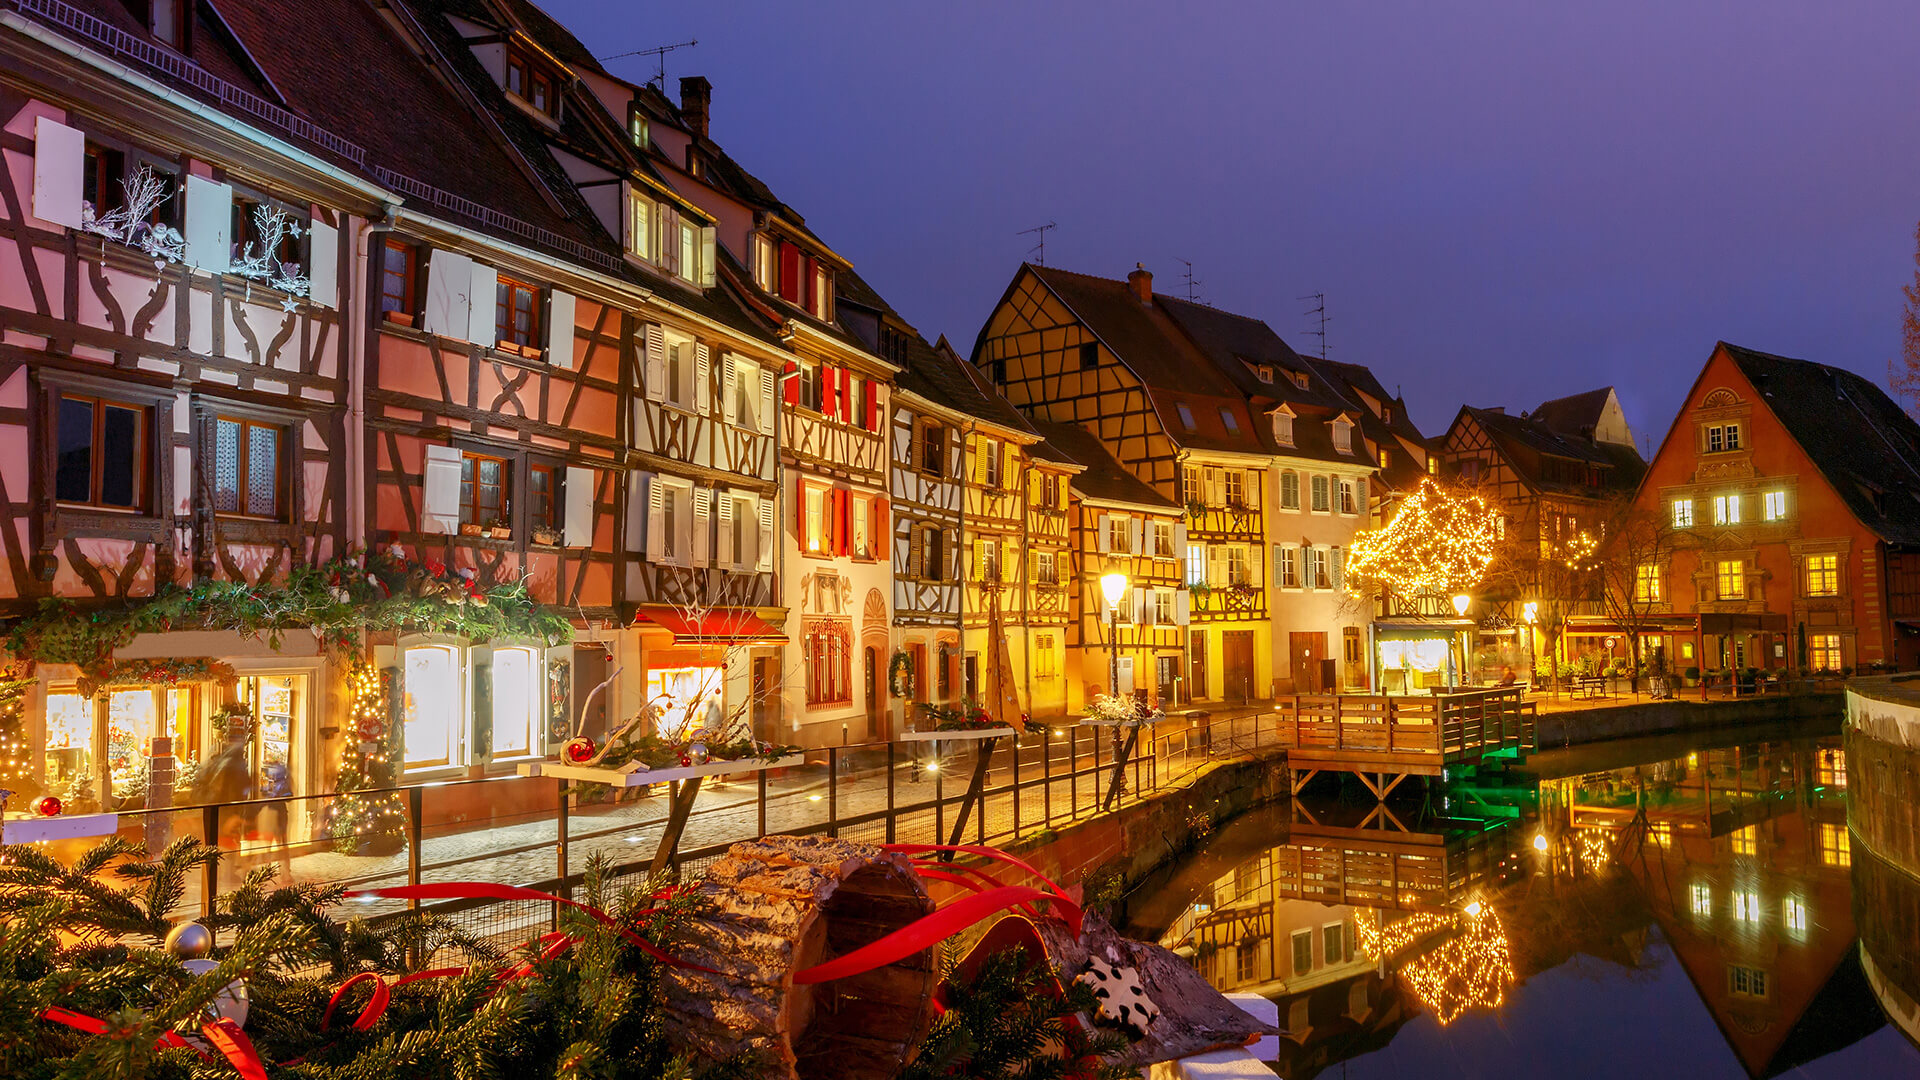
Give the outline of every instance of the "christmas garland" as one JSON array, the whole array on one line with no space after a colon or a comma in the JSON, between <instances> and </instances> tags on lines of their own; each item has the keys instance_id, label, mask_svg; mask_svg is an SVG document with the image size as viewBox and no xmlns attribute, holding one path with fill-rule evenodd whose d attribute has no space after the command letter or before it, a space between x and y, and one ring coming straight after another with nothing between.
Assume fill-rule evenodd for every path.
<instances>
[{"instance_id":1,"label":"christmas garland","mask_svg":"<svg viewBox=\"0 0 1920 1080\"><path fill-rule=\"evenodd\" d=\"M888 691L892 697L901 698L908 697L911 693L914 668L911 655L903 650L895 652L890 659L887 676Z\"/></svg>"},{"instance_id":2,"label":"christmas garland","mask_svg":"<svg viewBox=\"0 0 1920 1080\"><path fill-rule=\"evenodd\" d=\"M76 680L81 697L90 697L100 690L117 687L160 686L213 682L230 685L237 676L231 665L210 657L160 658L114 661L101 668L88 669L90 673Z\"/></svg>"},{"instance_id":3,"label":"christmas garland","mask_svg":"<svg viewBox=\"0 0 1920 1080\"><path fill-rule=\"evenodd\" d=\"M978 702L967 702L957 706L944 706L927 702L918 702L914 706L924 720L933 722L931 728L921 729L940 731L977 730L1001 726Z\"/></svg>"},{"instance_id":4,"label":"christmas garland","mask_svg":"<svg viewBox=\"0 0 1920 1080\"><path fill-rule=\"evenodd\" d=\"M408 561L397 546L384 551L360 552L317 566L295 566L281 582L209 581L186 587L168 584L152 596L115 608L84 610L68 599L50 598L9 630L4 643L9 654L29 662L73 664L97 680L113 668L113 652L141 634L179 629L229 630L247 637L264 637L276 650L285 631L310 629L325 647L354 648L362 631L407 630L455 635L477 642L500 636L524 636L562 645L571 640L572 627L565 615L535 603L522 580L485 584L472 568L451 569L437 560Z\"/></svg>"}]
</instances>

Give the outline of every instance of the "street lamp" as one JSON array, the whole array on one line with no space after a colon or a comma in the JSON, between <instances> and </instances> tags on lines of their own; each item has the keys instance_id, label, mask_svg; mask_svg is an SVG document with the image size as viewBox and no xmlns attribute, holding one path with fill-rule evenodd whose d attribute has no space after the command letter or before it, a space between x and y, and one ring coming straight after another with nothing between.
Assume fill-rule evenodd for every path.
<instances>
[{"instance_id":1,"label":"street lamp","mask_svg":"<svg viewBox=\"0 0 1920 1080\"><path fill-rule=\"evenodd\" d=\"M1459 670L1453 683L1456 688L1464 683L1465 667L1468 659L1465 643L1471 643L1470 631L1457 633L1456 640L1463 643L1460 650ZM1452 605L1459 618L1466 618L1472 597L1464 592L1452 596Z\"/></svg>"},{"instance_id":2,"label":"street lamp","mask_svg":"<svg viewBox=\"0 0 1920 1080\"><path fill-rule=\"evenodd\" d=\"M1109 639L1111 666L1110 695L1117 699L1119 695L1118 680L1119 664L1117 627L1120 605L1127 593L1130 583L1126 574L1114 570L1100 577L1101 590L1109 608L1110 620L1110 635Z\"/></svg>"},{"instance_id":3,"label":"street lamp","mask_svg":"<svg viewBox=\"0 0 1920 1080\"><path fill-rule=\"evenodd\" d=\"M1452 596L1452 603L1458 617L1465 618L1471 602L1471 596L1463 593Z\"/></svg>"},{"instance_id":4,"label":"street lamp","mask_svg":"<svg viewBox=\"0 0 1920 1080\"><path fill-rule=\"evenodd\" d=\"M1529 677L1529 685L1531 685L1535 674L1534 632L1538 614L1538 602L1528 601L1523 603L1523 618L1528 627L1527 634Z\"/></svg>"}]
</instances>

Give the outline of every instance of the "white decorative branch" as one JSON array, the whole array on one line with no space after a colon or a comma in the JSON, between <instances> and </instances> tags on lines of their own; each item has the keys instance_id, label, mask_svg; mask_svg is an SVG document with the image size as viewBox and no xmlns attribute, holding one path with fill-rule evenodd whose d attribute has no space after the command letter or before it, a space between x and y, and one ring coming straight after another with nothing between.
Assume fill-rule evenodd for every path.
<instances>
[{"instance_id":1,"label":"white decorative branch","mask_svg":"<svg viewBox=\"0 0 1920 1080\"><path fill-rule=\"evenodd\" d=\"M121 182L125 198L123 205L98 218L91 203L82 204L82 226L83 230L138 249L160 263L181 261L184 257L184 236L166 224L154 224L150 221L156 210L174 194L150 165L141 164Z\"/></svg>"},{"instance_id":2,"label":"white decorative branch","mask_svg":"<svg viewBox=\"0 0 1920 1080\"><path fill-rule=\"evenodd\" d=\"M257 244L249 243L231 263L228 272L253 280L262 281L270 287L298 296L308 296L311 281L303 273L300 263L278 261L275 254L286 240L299 238L301 230L296 221L284 210L264 204L255 205L253 217L256 229L261 239Z\"/></svg>"}]
</instances>

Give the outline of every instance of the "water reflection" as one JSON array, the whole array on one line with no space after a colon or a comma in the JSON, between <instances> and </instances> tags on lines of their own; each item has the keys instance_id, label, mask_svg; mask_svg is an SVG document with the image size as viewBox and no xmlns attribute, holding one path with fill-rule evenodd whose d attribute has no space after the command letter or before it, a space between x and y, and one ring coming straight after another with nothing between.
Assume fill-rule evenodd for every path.
<instances>
[{"instance_id":1,"label":"water reflection","mask_svg":"<svg viewBox=\"0 0 1920 1080\"><path fill-rule=\"evenodd\" d=\"M1540 1010L1513 1011L1532 978L1560 969L1535 1001L1555 1000L1553 1053L1574 1054L1575 1028L1635 997L1661 1002L1688 988L1706 1014L1659 1005L1655 1030L1598 1039L1593 1052L1635 1062L1646 1041L1688 1041L1694 1054L1718 1033L1720 1072L1763 1078L1813 1063L1885 1026L1855 949L1853 862L1846 822L1846 761L1837 736L1682 749L1648 742L1536 755L1521 773L1475 777L1383 809L1362 793L1332 791L1236 819L1197 854L1131 899L1131 929L1184 953L1215 986L1274 999L1287 1034L1271 1057L1278 1074L1307 1078L1336 1063L1365 1064L1412 1022L1443 1029L1475 1016L1497 1018L1504 1041L1488 1040L1489 1065L1527 1040L1513 1025L1539 1023ZM1920 1070L1920 1054L1890 1034L1869 1049L1906 1069ZM1920 942L1910 937L1890 955L1911 958Z\"/></svg>"}]
</instances>

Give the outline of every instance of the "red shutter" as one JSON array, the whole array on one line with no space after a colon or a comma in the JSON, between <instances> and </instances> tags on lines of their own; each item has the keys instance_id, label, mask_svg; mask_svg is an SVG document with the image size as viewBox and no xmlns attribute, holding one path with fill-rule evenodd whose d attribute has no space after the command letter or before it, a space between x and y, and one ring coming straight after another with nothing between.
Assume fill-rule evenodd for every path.
<instances>
[{"instance_id":1,"label":"red shutter","mask_svg":"<svg viewBox=\"0 0 1920 1080\"><path fill-rule=\"evenodd\" d=\"M852 376L850 371L843 369L841 373L841 390L840 413L843 422L852 423L854 406L853 393L854 387L857 380Z\"/></svg>"},{"instance_id":2,"label":"red shutter","mask_svg":"<svg viewBox=\"0 0 1920 1080\"><path fill-rule=\"evenodd\" d=\"M783 395L785 404L790 407L798 406L799 399L799 382L796 363L790 361L785 366L784 370Z\"/></svg>"},{"instance_id":3,"label":"red shutter","mask_svg":"<svg viewBox=\"0 0 1920 1080\"><path fill-rule=\"evenodd\" d=\"M779 256L778 292L782 298L797 303L800 297L799 287L801 262L799 250L791 244L782 240L778 245Z\"/></svg>"},{"instance_id":4,"label":"red shutter","mask_svg":"<svg viewBox=\"0 0 1920 1080\"><path fill-rule=\"evenodd\" d=\"M831 550L834 555L843 556L848 554L847 519L849 509L848 490L837 488L832 491L831 518Z\"/></svg>"},{"instance_id":5,"label":"red shutter","mask_svg":"<svg viewBox=\"0 0 1920 1080\"><path fill-rule=\"evenodd\" d=\"M804 482L796 481L795 488L796 537L798 546L802 551L806 550L807 538L806 497L807 489Z\"/></svg>"},{"instance_id":6,"label":"red shutter","mask_svg":"<svg viewBox=\"0 0 1920 1080\"><path fill-rule=\"evenodd\" d=\"M813 257L807 256L801 259L800 268L801 272L800 291L802 298L802 306L810 313L816 310L816 264Z\"/></svg>"},{"instance_id":7,"label":"red shutter","mask_svg":"<svg viewBox=\"0 0 1920 1080\"><path fill-rule=\"evenodd\" d=\"M864 391L864 410L863 427L869 431L878 431L877 422L877 388L873 380L862 380Z\"/></svg>"},{"instance_id":8,"label":"red shutter","mask_svg":"<svg viewBox=\"0 0 1920 1080\"><path fill-rule=\"evenodd\" d=\"M819 371L821 386L821 397L820 410L823 416L831 418L838 416L837 397L839 386L839 371L822 365Z\"/></svg>"},{"instance_id":9,"label":"red shutter","mask_svg":"<svg viewBox=\"0 0 1920 1080\"><path fill-rule=\"evenodd\" d=\"M890 535L887 519L889 504L886 498L875 498L869 524L873 532L869 548L881 559L890 560L891 555L889 539Z\"/></svg>"}]
</instances>

